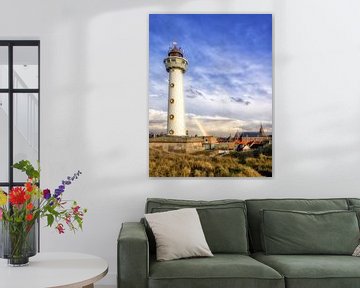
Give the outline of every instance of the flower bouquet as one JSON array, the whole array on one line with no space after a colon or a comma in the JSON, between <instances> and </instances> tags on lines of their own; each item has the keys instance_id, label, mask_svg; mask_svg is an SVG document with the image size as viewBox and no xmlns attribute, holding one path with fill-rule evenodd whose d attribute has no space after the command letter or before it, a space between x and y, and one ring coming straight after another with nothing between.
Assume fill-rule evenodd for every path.
<instances>
[{"instance_id":1,"label":"flower bouquet","mask_svg":"<svg viewBox=\"0 0 360 288\"><path fill-rule=\"evenodd\" d=\"M41 190L38 185L40 177L40 169L35 169L28 160L23 160L13 165L13 167L20 170L26 174L28 178L23 187L12 187L7 195L0 187L0 222L1 226L0 253L0 257L8 259L8 264L16 266L28 264L29 257L36 255L36 225L38 218L45 218L49 227L54 227L60 235L65 232L66 226L71 231L82 229L83 219L86 209L82 209L75 201L68 201L63 199L63 193L68 185L69 185L81 175L80 170L62 181L60 185L52 192L48 189Z\"/></svg>"}]
</instances>

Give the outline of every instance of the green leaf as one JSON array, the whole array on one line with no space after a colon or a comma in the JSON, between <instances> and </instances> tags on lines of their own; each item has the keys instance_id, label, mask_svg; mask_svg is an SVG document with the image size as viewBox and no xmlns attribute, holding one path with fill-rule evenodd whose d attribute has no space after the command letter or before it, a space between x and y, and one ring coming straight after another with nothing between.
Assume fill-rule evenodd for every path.
<instances>
[{"instance_id":1,"label":"green leaf","mask_svg":"<svg viewBox=\"0 0 360 288\"><path fill-rule=\"evenodd\" d=\"M74 217L76 222L77 222L80 229L82 230L82 219L80 217L76 216Z\"/></svg>"},{"instance_id":2,"label":"green leaf","mask_svg":"<svg viewBox=\"0 0 360 288\"><path fill-rule=\"evenodd\" d=\"M47 208L48 212L55 216L56 217L57 217L61 214L60 213L56 211L53 207L49 206Z\"/></svg>"},{"instance_id":3,"label":"green leaf","mask_svg":"<svg viewBox=\"0 0 360 288\"><path fill-rule=\"evenodd\" d=\"M13 168L15 168L23 172L25 172L28 177L34 179L38 180L40 177L40 168L36 169L33 166L30 161L26 160L22 160L18 162L14 164L13 163Z\"/></svg>"},{"instance_id":4,"label":"green leaf","mask_svg":"<svg viewBox=\"0 0 360 288\"><path fill-rule=\"evenodd\" d=\"M18 162L14 164L13 163L13 167L22 171L24 171L27 169L24 167L28 167L27 166L32 164L27 160L22 160Z\"/></svg>"},{"instance_id":5,"label":"green leaf","mask_svg":"<svg viewBox=\"0 0 360 288\"><path fill-rule=\"evenodd\" d=\"M54 216L50 214L47 215L47 220L48 224L47 222L48 226L50 226L51 227L54 221Z\"/></svg>"}]
</instances>

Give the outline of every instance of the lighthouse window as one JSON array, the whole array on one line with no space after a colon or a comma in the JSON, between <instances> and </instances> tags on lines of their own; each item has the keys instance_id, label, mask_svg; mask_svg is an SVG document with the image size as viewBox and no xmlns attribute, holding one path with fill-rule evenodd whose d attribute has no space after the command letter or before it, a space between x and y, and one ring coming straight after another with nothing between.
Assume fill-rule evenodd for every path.
<instances>
[{"instance_id":1,"label":"lighthouse window","mask_svg":"<svg viewBox=\"0 0 360 288\"><path fill-rule=\"evenodd\" d=\"M172 114L168 117L172 120L174 119L174 115Z\"/></svg>"},{"instance_id":2,"label":"lighthouse window","mask_svg":"<svg viewBox=\"0 0 360 288\"><path fill-rule=\"evenodd\" d=\"M173 88L175 86L174 83L171 83L170 86L171 87Z\"/></svg>"},{"instance_id":3,"label":"lighthouse window","mask_svg":"<svg viewBox=\"0 0 360 288\"><path fill-rule=\"evenodd\" d=\"M172 97L170 100L171 105L172 104L174 103L174 99Z\"/></svg>"},{"instance_id":4,"label":"lighthouse window","mask_svg":"<svg viewBox=\"0 0 360 288\"><path fill-rule=\"evenodd\" d=\"M174 131L173 130L169 130L169 134L172 135L174 134Z\"/></svg>"}]
</instances>

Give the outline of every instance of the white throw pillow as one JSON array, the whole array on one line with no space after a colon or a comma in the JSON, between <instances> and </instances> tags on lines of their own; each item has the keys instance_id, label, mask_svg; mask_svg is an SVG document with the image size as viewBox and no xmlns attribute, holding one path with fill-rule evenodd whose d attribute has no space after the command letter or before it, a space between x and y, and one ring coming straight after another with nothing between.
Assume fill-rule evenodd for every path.
<instances>
[{"instance_id":1,"label":"white throw pillow","mask_svg":"<svg viewBox=\"0 0 360 288\"><path fill-rule=\"evenodd\" d=\"M159 213L145 214L145 217L155 237L156 242L157 260L160 261L170 260L182 258L206 256L213 256L206 241L198 214L195 208L186 208L177 210Z\"/></svg>"},{"instance_id":2,"label":"white throw pillow","mask_svg":"<svg viewBox=\"0 0 360 288\"><path fill-rule=\"evenodd\" d=\"M352 255L353 256L360 257L360 243L355 249Z\"/></svg>"}]
</instances>

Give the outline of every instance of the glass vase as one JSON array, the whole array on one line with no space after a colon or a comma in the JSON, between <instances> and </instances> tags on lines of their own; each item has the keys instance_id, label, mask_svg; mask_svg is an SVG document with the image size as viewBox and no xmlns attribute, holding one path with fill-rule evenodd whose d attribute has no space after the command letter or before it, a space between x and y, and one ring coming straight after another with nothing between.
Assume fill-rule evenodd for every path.
<instances>
[{"instance_id":1,"label":"glass vase","mask_svg":"<svg viewBox=\"0 0 360 288\"><path fill-rule=\"evenodd\" d=\"M23 266L28 265L29 261L29 257L36 255L37 250L36 223L30 227L28 222L13 222L1 221L1 228L0 257L8 260L8 266Z\"/></svg>"}]
</instances>

